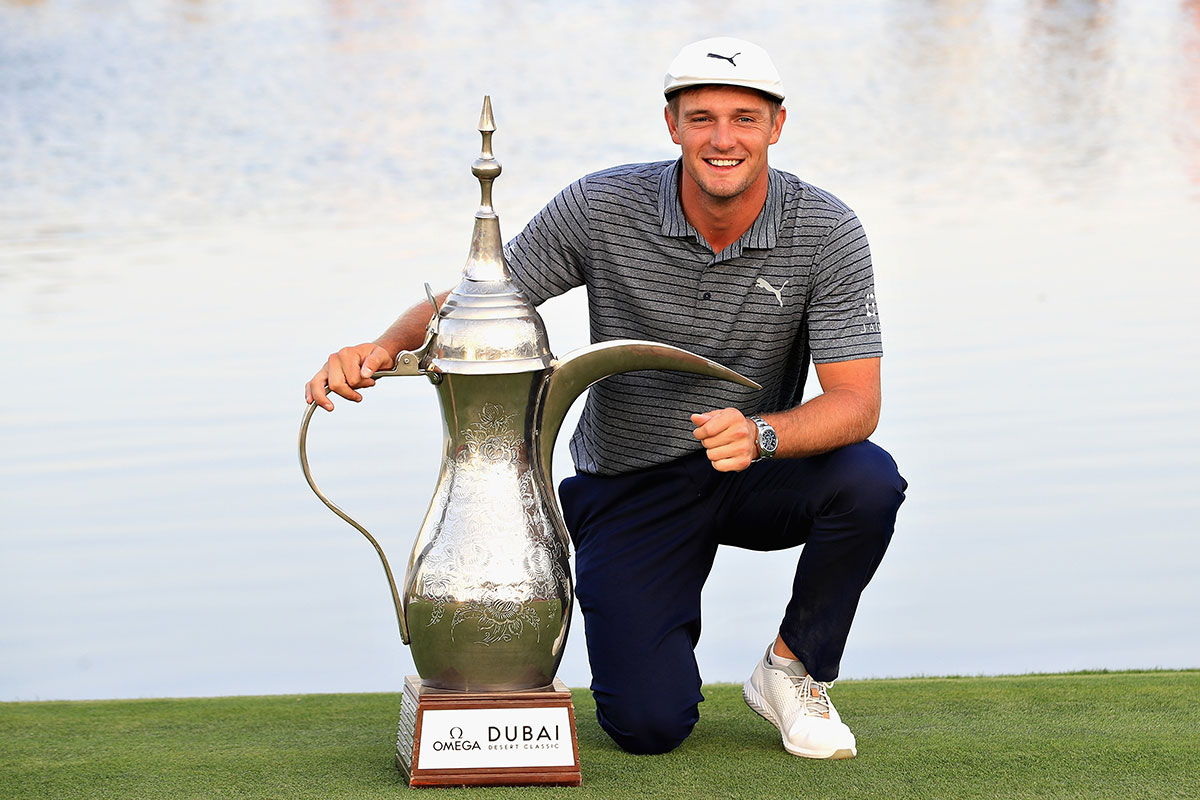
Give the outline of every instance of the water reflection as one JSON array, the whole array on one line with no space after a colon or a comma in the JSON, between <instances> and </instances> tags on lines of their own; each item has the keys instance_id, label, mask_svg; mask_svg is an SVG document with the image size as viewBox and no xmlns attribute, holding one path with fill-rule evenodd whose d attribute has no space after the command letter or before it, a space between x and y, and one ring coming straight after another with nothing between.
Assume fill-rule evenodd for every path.
<instances>
[{"instance_id":1,"label":"water reflection","mask_svg":"<svg viewBox=\"0 0 1200 800\"><path fill-rule=\"evenodd\" d=\"M638 86L656 54L702 23L702 9L665 4L680 15L668 32L622 46L616 36L589 44L592 34L636 19L631 5L614 3L598 18L543 8L505 18L496 10L483 11L510 33L480 48L456 26L457 18L420 4L328 3L283 12L261 4L215 5L185 0L164 6L146 2L124 17L84 2L7 6L3 98L16 111L3 119L0 239L34 238L226 222L319 220L391 225L410 205L405 187L441 180L461 141L451 120L468 111L483 69L517 110L555 103L550 122L513 129L517 146L563 152L563 164L538 164L555 171L553 186L612 161L666 155L652 91L630 97L614 85ZM1154 8L1090 0L1001 4L902 0L871 4L843 18L826 8L787 10L778 33L765 34L798 87L791 104L794 125L781 146L837 183L847 177L874 190L885 175L893 197L955 206L982 192L1006 195L1040 189L1059 196L1106 189L1120 163L1158 157L1151 119L1164 119L1190 164L1195 126L1196 4L1180 3L1173 18ZM593 47L625 55L561 68ZM1168 48L1179 74L1164 75L1148 62ZM804 31L797 48L781 32L794 26ZM617 112L593 104L612 95ZM842 158L839 139L855 156Z\"/></svg>"},{"instance_id":2,"label":"water reflection","mask_svg":"<svg viewBox=\"0 0 1200 800\"><path fill-rule=\"evenodd\" d=\"M902 2L889 5L886 56L890 58L887 80L897 94L888 108L896 140L890 144L905 166L905 178L917 200L932 194L956 201L974 192L1022 192L1030 181L1061 199L1103 182L1113 136L1118 136L1123 112L1114 95L1114 70L1123 67L1114 48L1114 6L1101 0L1027 2L1021 14L1003 16L984 4L964 2Z\"/></svg>"},{"instance_id":3,"label":"water reflection","mask_svg":"<svg viewBox=\"0 0 1200 800\"><path fill-rule=\"evenodd\" d=\"M1025 155L1033 160L1047 190L1057 193L1078 174L1094 175L1104 164L1117 123L1111 88L1114 63L1111 4L1102 0L1030 0L1018 64L1028 65L1023 76L1023 116L1027 113L1026 131L1037 132L1038 142L1026 142Z\"/></svg>"},{"instance_id":4,"label":"water reflection","mask_svg":"<svg viewBox=\"0 0 1200 800\"><path fill-rule=\"evenodd\" d=\"M421 282L450 285L465 256L477 187L467 168L479 145L474 123L485 90L496 100L503 176L496 199L508 234L579 173L621 162L669 157L657 79L666 57L685 41L710 34L717 3L495 4L467 7L365 0L301 4L139 1L122 13L103 3L50 1L0 4L0 347L8 375L37 377L0 410L0 607L24 610L0 622L0 698L391 689L412 664L396 639L386 586L368 547L308 495L293 455L301 382L321 353L376 329L421 294ZM1200 478L1197 375L1182 369L1200 332L1190 313L1162 311L1162 294L1194 295L1200 140L1200 3L878 0L776 7L763 24L733 31L768 46L790 84L789 121L772 162L840 194L862 214L873 240L888 347L882 443L897 454L913 487L892 552L867 596L845 663L848 676L1197 664L1200 650L1178 633L1197 612L1194 482ZM428 387L404 384L316 422L311 454L322 485L398 553L406 553L437 474L437 409ZM723 554L706 599L700 658L707 680L738 680L769 637L790 578L786 561ZM544 308L556 353L587 339L579 298ZM574 686L588 682L578 627L561 673Z\"/></svg>"},{"instance_id":5,"label":"water reflection","mask_svg":"<svg viewBox=\"0 0 1200 800\"><path fill-rule=\"evenodd\" d=\"M1180 7L1179 48L1177 88L1173 104L1175 110L1172 116L1173 139L1181 154L1189 179L1194 186L1200 187L1200 0L1183 0Z\"/></svg>"},{"instance_id":6,"label":"water reflection","mask_svg":"<svg viewBox=\"0 0 1200 800\"><path fill-rule=\"evenodd\" d=\"M1004 84L996 82L995 61L999 53L994 31L981 3L943 1L939 2L900 2L889 5L886 29L889 69L882 88L897 93L887 108L896 138L884 144L904 171L898 178L910 189L913 202L954 202L965 194L982 190L987 181L977 157L970 157L981 141L1006 138L1004 131L1012 122Z\"/></svg>"}]
</instances>

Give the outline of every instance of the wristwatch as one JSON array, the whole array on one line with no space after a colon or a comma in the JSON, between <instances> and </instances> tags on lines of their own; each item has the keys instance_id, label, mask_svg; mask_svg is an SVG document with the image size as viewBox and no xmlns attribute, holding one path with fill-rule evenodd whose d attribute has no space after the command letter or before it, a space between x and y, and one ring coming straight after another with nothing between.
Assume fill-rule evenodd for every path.
<instances>
[{"instance_id":1,"label":"wristwatch","mask_svg":"<svg viewBox=\"0 0 1200 800\"><path fill-rule=\"evenodd\" d=\"M758 456L752 460L757 461L774 457L778 444L777 435L773 427L759 416L755 415L747 418L757 426L757 440Z\"/></svg>"}]
</instances>

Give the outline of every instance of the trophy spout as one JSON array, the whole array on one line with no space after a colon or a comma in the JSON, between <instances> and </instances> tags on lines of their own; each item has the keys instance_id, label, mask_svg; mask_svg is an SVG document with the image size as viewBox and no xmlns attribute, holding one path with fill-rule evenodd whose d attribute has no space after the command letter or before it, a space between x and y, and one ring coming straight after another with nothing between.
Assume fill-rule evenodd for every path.
<instances>
[{"instance_id":1,"label":"trophy spout","mask_svg":"<svg viewBox=\"0 0 1200 800\"><path fill-rule=\"evenodd\" d=\"M599 343L575 350L555 362L544 380L535 413L534 442L534 457L539 475L553 498L552 456L556 440L567 412L574 401L591 385L608 376L626 372L651 369L662 369L698 374L726 380L755 389L762 388L759 384L714 361L674 346L638 340L615 340Z\"/></svg>"}]
</instances>

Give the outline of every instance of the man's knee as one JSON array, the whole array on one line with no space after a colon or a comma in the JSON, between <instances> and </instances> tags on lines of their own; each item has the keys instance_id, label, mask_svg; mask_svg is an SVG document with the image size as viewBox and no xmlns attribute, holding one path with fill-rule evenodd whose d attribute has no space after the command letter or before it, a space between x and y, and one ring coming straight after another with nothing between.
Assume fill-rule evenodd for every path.
<instances>
[{"instance_id":1,"label":"man's knee","mask_svg":"<svg viewBox=\"0 0 1200 800\"><path fill-rule=\"evenodd\" d=\"M830 477L837 485L836 491L846 506L866 513L893 516L904 499L907 483L899 473L895 462L888 452L867 440L830 453L830 463L827 467L834 472Z\"/></svg>"},{"instance_id":2,"label":"man's knee","mask_svg":"<svg viewBox=\"0 0 1200 800\"><path fill-rule=\"evenodd\" d=\"M643 698L602 698L597 694L597 718L600 725L621 748L633 754L659 754L668 752L679 746L690 734L699 718L697 704L674 706L661 702L648 702Z\"/></svg>"}]
</instances>

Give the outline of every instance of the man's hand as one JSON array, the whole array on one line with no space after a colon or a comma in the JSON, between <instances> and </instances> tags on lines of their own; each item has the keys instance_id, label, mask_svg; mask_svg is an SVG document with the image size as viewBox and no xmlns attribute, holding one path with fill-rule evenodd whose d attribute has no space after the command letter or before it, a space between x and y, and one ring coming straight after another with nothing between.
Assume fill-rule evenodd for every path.
<instances>
[{"instance_id":1,"label":"man's hand","mask_svg":"<svg viewBox=\"0 0 1200 800\"><path fill-rule=\"evenodd\" d=\"M330 392L359 403L363 396L354 389L374 386L373 372L383 369L390 369L394 362L392 355L384 348L374 343L365 343L352 347L346 347L329 356L327 363L305 386L306 403L315 402L327 411L333 411L334 405L326 392Z\"/></svg>"},{"instance_id":2,"label":"man's hand","mask_svg":"<svg viewBox=\"0 0 1200 800\"><path fill-rule=\"evenodd\" d=\"M704 446L714 469L725 472L745 470L758 455L757 438L757 427L734 407L697 414L691 415L690 419L696 427L693 434Z\"/></svg>"}]
</instances>

